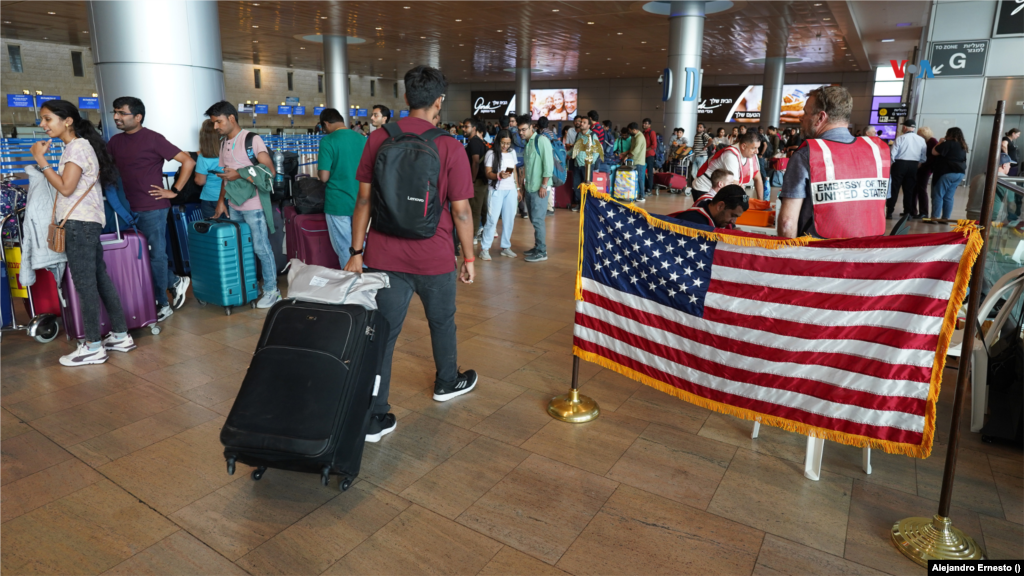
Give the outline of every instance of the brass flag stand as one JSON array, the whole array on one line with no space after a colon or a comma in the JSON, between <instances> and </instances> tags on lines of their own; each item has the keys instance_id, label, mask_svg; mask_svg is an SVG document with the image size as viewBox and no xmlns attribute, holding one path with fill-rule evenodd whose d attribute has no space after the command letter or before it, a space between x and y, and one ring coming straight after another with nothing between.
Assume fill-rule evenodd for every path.
<instances>
[{"instance_id":1,"label":"brass flag stand","mask_svg":"<svg viewBox=\"0 0 1024 576\"><path fill-rule=\"evenodd\" d=\"M582 423L589 422L597 418L600 413L599 405L591 398L579 393L578 384L580 358L574 355L573 362L572 383L569 393L552 398L547 409L549 415L558 420L571 423ZM591 166L588 160L586 167L587 180L589 183ZM583 193L581 195L580 217L583 218ZM582 241L579 248L582 250Z\"/></svg>"},{"instance_id":2,"label":"brass flag stand","mask_svg":"<svg viewBox=\"0 0 1024 576\"><path fill-rule=\"evenodd\" d=\"M988 239L997 180L1000 145L1004 116L1005 101L999 101L997 105L989 154L980 223L983 246L973 266L969 291L968 307L959 362L951 425L938 512L932 518L916 517L907 518L894 523L891 532L891 541L901 553L920 565L927 566L928 560L980 560L985 558L985 551L976 541L953 526L949 516L960 434L960 424L968 380L976 331L986 256L985 247Z\"/></svg>"}]
</instances>

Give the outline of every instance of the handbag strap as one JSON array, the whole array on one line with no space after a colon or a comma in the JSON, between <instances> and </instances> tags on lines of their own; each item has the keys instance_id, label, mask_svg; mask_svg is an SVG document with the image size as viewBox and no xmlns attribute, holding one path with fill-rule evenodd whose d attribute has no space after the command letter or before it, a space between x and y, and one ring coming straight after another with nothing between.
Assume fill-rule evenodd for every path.
<instances>
[{"instance_id":1,"label":"handbag strap","mask_svg":"<svg viewBox=\"0 0 1024 576\"><path fill-rule=\"evenodd\" d=\"M65 215L63 219L58 226L59 228L63 228L66 222L71 214L84 199L92 190L95 186L96 182L94 181L93 185L88 188ZM54 220L55 218L57 200L57 197L55 197L53 216Z\"/></svg>"}]
</instances>

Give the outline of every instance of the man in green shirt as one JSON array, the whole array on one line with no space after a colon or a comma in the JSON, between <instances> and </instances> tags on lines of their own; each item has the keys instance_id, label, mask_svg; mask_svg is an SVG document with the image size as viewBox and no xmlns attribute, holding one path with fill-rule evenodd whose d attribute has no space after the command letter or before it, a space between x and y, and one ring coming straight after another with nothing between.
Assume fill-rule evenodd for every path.
<instances>
[{"instance_id":1,"label":"man in green shirt","mask_svg":"<svg viewBox=\"0 0 1024 576\"><path fill-rule=\"evenodd\" d=\"M350 255L352 222L351 222L359 187L356 177L356 173L366 141L365 137L347 128L344 118L336 108L325 108L320 115L320 122L326 135L320 140L318 163L318 177L325 185L325 212L331 244L338 257L340 262L346 262Z\"/></svg>"},{"instance_id":2,"label":"man in green shirt","mask_svg":"<svg viewBox=\"0 0 1024 576\"><path fill-rule=\"evenodd\" d=\"M535 248L526 251L525 262L539 262L547 260L545 220L548 206L548 195L555 192L550 182L553 174L553 152L550 140L536 131L536 127L529 115L523 115L518 120L518 131L525 143L524 154L525 174L524 179L525 199L530 219L535 231Z\"/></svg>"}]
</instances>

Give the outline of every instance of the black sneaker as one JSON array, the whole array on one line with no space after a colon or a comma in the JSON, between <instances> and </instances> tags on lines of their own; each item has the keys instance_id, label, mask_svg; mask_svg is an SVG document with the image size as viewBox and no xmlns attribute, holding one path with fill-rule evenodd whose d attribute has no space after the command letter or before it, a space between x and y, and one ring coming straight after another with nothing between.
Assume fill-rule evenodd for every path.
<instances>
[{"instance_id":1,"label":"black sneaker","mask_svg":"<svg viewBox=\"0 0 1024 576\"><path fill-rule=\"evenodd\" d=\"M382 437L394 431L397 426L397 421L395 416L390 413L382 415L372 415L368 425L365 440L367 442L374 443L379 442Z\"/></svg>"},{"instance_id":2,"label":"black sneaker","mask_svg":"<svg viewBox=\"0 0 1024 576\"><path fill-rule=\"evenodd\" d=\"M524 256L529 256L537 252L537 248L535 246L534 248L524 251Z\"/></svg>"},{"instance_id":3,"label":"black sneaker","mask_svg":"<svg viewBox=\"0 0 1024 576\"><path fill-rule=\"evenodd\" d=\"M477 373L473 370L468 370L465 372L459 372L457 378L453 383L443 384L435 384L433 400L443 402L449 400L469 392L475 387L478 379Z\"/></svg>"}]
</instances>

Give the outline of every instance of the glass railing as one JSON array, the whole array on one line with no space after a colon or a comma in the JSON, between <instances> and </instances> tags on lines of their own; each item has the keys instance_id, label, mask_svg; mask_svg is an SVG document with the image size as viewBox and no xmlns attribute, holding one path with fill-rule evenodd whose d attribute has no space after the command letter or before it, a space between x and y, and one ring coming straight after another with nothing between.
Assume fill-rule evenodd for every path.
<instances>
[{"instance_id":1,"label":"glass railing","mask_svg":"<svg viewBox=\"0 0 1024 576\"><path fill-rule=\"evenodd\" d=\"M1022 208L1024 208L1024 177L1015 177L1003 176L998 179L992 213L991 225L988 242L985 248L986 254L983 288L983 297L998 280L1008 273L1024 269L1024 220L1022 220ZM1017 302L1012 317L1015 321L1020 317L1022 302Z\"/></svg>"}]
</instances>

